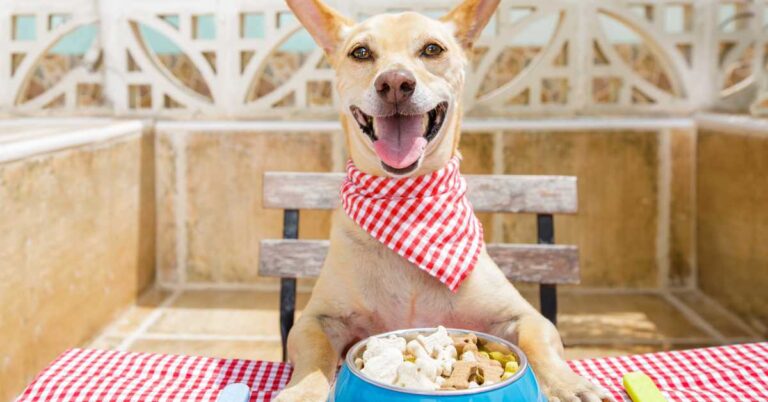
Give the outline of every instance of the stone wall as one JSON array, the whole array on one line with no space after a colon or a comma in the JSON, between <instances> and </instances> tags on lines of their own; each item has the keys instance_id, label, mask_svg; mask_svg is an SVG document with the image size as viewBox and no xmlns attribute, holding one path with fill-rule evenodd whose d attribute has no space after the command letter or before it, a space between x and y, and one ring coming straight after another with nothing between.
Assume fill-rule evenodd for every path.
<instances>
[{"instance_id":1,"label":"stone wall","mask_svg":"<svg viewBox=\"0 0 768 402\"><path fill-rule=\"evenodd\" d=\"M579 213L575 216L556 216L556 242L581 246L582 285L593 287L653 288L668 285L685 286L692 282L694 256L692 214L694 197L691 182L695 131L691 119L643 119L629 120L573 119L551 123L539 121L508 121L499 126L480 121L467 121L460 148L464 158L462 172L480 174L543 174L576 175L579 179ZM335 123L286 124L294 129L269 127L263 123L217 123L170 122L158 124L157 147L160 279L164 284L191 283L275 288L276 280L258 277L258 244L261 239L282 237L282 213L278 210L266 210L261 207L261 175L266 171L342 171L345 159L344 140ZM534 215L480 214L489 241L534 243L536 239ZM330 213L321 211L301 211L300 238L328 238Z\"/></svg>"},{"instance_id":2,"label":"stone wall","mask_svg":"<svg viewBox=\"0 0 768 402\"><path fill-rule=\"evenodd\" d=\"M150 135L142 135L140 124L137 131L121 133L120 137L0 163L0 284L0 401L8 400L22 390L31 379L65 349L81 345L93 336L123 308L133 303L137 294L154 280L154 201L153 142ZM0 142L14 133L0 125ZM68 130L54 127L47 128L55 132ZM78 136L75 132L67 132L66 136ZM31 131L28 138L35 138Z\"/></svg>"},{"instance_id":3,"label":"stone wall","mask_svg":"<svg viewBox=\"0 0 768 402\"><path fill-rule=\"evenodd\" d=\"M768 123L756 119L742 118L730 121L730 126L710 121L705 121L699 134L696 183L698 191L697 214L698 256L698 286L706 293L744 318L751 324L768 334L768 242Z\"/></svg>"}]
</instances>

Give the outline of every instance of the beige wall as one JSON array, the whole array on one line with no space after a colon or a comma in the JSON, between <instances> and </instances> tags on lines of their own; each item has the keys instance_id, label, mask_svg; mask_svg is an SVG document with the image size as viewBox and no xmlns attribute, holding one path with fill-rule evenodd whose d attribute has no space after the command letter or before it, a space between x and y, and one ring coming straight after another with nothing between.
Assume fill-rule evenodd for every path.
<instances>
[{"instance_id":1,"label":"beige wall","mask_svg":"<svg viewBox=\"0 0 768 402\"><path fill-rule=\"evenodd\" d=\"M697 215L698 255L698 281L701 289L757 327L768 328L768 250L768 128L754 133L741 126L731 129L702 129L699 134L696 183L698 191Z\"/></svg>"},{"instance_id":2,"label":"beige wall","mask_svg":"<svg viewBox=\"0 0 768 402\"><path fill-rule=\"evenodd\" d=\"M655 287L669 284L684 285L690 283L693 247L692 202L692 152L695 136L694 127L672 128L661 126L638 130L628 124L624 129L606 130L597 123L594 128L550 130L483 130L471 127L463 136L460 149L464 156L463 172L479 174L558 174L579 176L579 215L556 217L557 242L580 245L583 285L597 287ZM258 244L261 239L281 237L282 213L278 210L266 210L261 207L261 175L268 170L306 171L341 171L345 159L341 134L333 130L305 130L301 132L262 131L247 123L230 126L223 123L201 130L184 123L158 126L157 151L159 221L158 231L161 278L164 283L224 283L275 286L275 280L257 277ZM536 242L534 216L481 214L488 241ZM317 211L301 211L301 238L328 238L329 213Z\"/></svg>"},{"instance_id":3,"label":"beige wall","mask_svg":"<svg viewBox=\"0 0 768 402\"><path fill-rule=\"evenodd\" d=\"M582 285L594 287L624 287L651 288L660 286L689 284L692 273L690 266L693 259L691 214L694 189L689 185L693 169L690 157L695 137L694 128L662 128L638 130L605 130L597 126L591 130L547 131L512 131L503 133L503 174L537 174L570 175L578 177L579 211L575 216L555 216L556 243L575 244L580 247ZM500 218L500 240L507 242L536 242L535 216L508 215Z\"/></svg>"},{"instance_id":4,"label":"beige wall","mask_svg":"<svg viewBox=\"0 0 768 402\"><path fill-rule=\"evenodd\" d=\"M161 283L231 283L251 285L274 285L276 279L258 277L258 246L261 239L282 237L282 211L261 208L262 174L266 171L307 171L324 172L341 169L341 159L333 157L334 132L186 131L167 130L159 127L157 142L158 198L158 244L160 277ZM300 211L300 238L327 238L329 234L330 211Z\"/></svg>"},{"instance_id":5,"label":"beige wall","mask_svg":"<svg viewBox=\"0 0 768 402\"><path fill-rule=\"evenodd\" d=\"M670 209L668 216L669 234L666 240L668 247L666 251L669 272L667 285L674 287L684 287L691 286L695 283L696 249L696 201L697 197L695 184L696 166L696 153L697 131L692 129L677 129L669 131L668 144L668 160Z\"/></svg>"},{"instance_id":6,"label":"beige wall","mask_svg":"<svg viewBox=\"0 0 768 402\"><path fill-rule=\"evenodd\" d=\"M5 401L22 390L32 377L66 349L80 345L94 335L120 310L133 302L137 294L154 279L154 225L153 140L138 133L109 142L56 152L0 164L0 336L0 400Z\"/></svg>"},{"instance_id":7,"label":"beige wall","mask_svg":"<svg viewBox=\"0 0 768 402\"><path fill-rule=\"evenodd\" d=\"M575 216L556 216L556 242L579 245L581 252L582 283L591 286L613 286L652 287L657 285L658 268L656 262L658 160L658 134L653 131L634 132L598 131L577 132L506 132L503 145L504 157L504 174L537 174L576 175L579 181L579 213ZM502 233L504 240L516 242L536 242L535 217L514 215L503 218Z\"/></svg>"}]
</instances>

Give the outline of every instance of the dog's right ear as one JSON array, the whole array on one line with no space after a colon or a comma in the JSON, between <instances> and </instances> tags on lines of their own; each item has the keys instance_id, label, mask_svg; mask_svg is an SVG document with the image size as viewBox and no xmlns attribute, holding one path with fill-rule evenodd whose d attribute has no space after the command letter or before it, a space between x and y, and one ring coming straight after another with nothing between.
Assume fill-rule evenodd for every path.
<instances>
[{"instance_id":1,"label":"dog's right ear","mask_svg":"<svg viewBox=\"0 0 768 402\"><path fill-rule=\"evenodd\" d=\"M341 34L344 27L352 26L354 22L339 13L328 6L320 0L286 0L288 6L314 39L324 50L329 55L334 52L341 39Z\"/></svg>"},{"instance_id":2,"label":"dog's right ear","mask_svg":"<svg viewBox=\"0 0 768 402\"><path fill-rule=\"evenodd\" d=\"M440 18L441 21L452 24L454 29L454 33L456 37L465 49L470 49L495 12L501 0L465 0L453 9L447 14Z\"/></svg>"}]
</instances>

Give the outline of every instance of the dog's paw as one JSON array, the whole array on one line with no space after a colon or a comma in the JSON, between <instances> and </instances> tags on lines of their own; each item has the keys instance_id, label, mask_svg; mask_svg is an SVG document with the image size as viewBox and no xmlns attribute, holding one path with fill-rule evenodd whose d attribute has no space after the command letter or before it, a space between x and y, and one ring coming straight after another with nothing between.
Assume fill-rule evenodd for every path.
<instances>
[{"instance_id":1,"label":"dog's paw","mask_svg":"<svg viewBox=\"0 0 768 402\"><path fill-rule=\"evenodd\" d=\"M280 392L277 397L272 401L277 402L326 402L328 399L328 391L324 392L313 389L308 389L305 387L297 386L295 387L289 387Z\"/></svg>"},{"instance_id":2,"label":"dog's paw","mask_svg":"<svg viewBox=\"0 0 768 402\"><path fill-rule=\"evenodd\" d=\"M570 370L563 370L540 377L540 382L544 393L548 398L548 402L615 402L614 398L603 388L594 384L585 378L578 375Z\"/></svg>"}]
</instances>

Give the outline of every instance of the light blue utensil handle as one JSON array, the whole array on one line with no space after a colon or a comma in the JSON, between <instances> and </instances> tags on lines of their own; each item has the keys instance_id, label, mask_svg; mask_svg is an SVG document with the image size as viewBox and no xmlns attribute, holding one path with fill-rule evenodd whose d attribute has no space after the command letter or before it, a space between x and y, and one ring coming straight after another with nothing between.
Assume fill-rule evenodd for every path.
<instances>
[{"instance_id":1,"label":"light blue utensil handle","mask_svg":"<svg viewBox=\"0 0 768 402\"><path fill-rule=\"evenodd\" d=\"M242 383L234 383L226 386L219 394L215 402L248 402L250 398L250 388L246 385Z\"/></svg>"}]
</instances>

